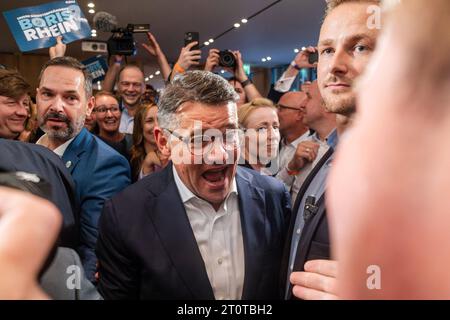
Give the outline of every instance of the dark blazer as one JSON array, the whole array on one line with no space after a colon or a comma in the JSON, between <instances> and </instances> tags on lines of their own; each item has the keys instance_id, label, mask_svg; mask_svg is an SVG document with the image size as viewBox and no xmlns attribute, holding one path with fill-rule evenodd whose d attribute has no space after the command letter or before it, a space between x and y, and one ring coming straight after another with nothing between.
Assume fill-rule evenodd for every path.
<instances>
[{"instance_id":1,"label":"dark blazer","mask_svg":"<svg viewBox=\"0 0 450 320\"><path fill-rule=\"evenodd\" d=\"M173 300L214 299L213 291L209 281L205 266L173 176L171 163L164 169L141 180L107 202L101 217L97 253L99 260L99 292L106 299L166 299ZM282 183L270 177L262 176L254 171L238 167L236 176L245 256L245 274L242 299L279 299L278 278L282 252L290 211L290 198Z\"/></svg>"},{"instance_id":2,"label":"dark blazer","mask_svg":"<svg viewBox=\"0 0 450 320\"><path fill-rule=\"evenodd\" d=\"M86 275L93 282L96 269L95 247L98 234L98 221L105 201L126 187L130 184L130 168L126 159L102 141L83 128L82 130L70 144L64 153L62 159L66 166L69 170L76 184L76 196L81 209L81 228L79 252L85 269Z\"/></svg>"},{"instance_id":3,"label":"dark blazer","mask_svg":"<svg viewBox=\"0 0 450 320\"><path fill-rule=\"evenodd\" d=\"M0 171L10 172L21 171L33 173L46 180L51 186L51 195L49 200L56 205L63 215L63 224L59 239L59 245L71 248L77 248L79 240L79 224L80 218L75 198L74 189L75 189L73 179L58 156L47 148L37 145L10 140L0 139Z\"/></svg>"},{"instance_id":4,"label":"dark blazer","mask_svg":"<svg viewBox=\"0 0 450 320\"><path fill-rule=\"evenodd\" d=\"M293 271L304 271L304 265L307 261L319 259L330 260L330 247L328 223L326 215L325 197L324 195L316 201L317 211L314 215L308 218L305 222L297 249L296 256L294 262ZM333 153L333 147L328 150L310 173L300 189L294 204L294 208L289 227L288 236L284 250L281 276L280 281L281 289L284 297L288 272L290 252L296 217L299 212L299 207L302 199L309 185L320 169L327 161ZM290 285L288 299L296 299L292 294L292 285Z\"/></svg>"}]
</instances>

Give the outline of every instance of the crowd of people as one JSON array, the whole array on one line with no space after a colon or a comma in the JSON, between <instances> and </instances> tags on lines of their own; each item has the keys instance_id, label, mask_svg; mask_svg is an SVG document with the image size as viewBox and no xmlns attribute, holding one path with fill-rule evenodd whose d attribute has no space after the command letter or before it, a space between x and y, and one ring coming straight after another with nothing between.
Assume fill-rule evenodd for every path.
<instances>
[{"instance_id":1,"label":"crowd of people","mask_svg":"<svg viewBox=\"0 0 450 320\"><path fill-rule=\"evenodd\" d=\"M181 49L179 58L171 67L153 34L142 47L155 58L167 83L160 94L145 83L143 71L135 64L126 64L123 56L113 56L101 90L94 93L89 73L77 59L65 56L66 47L60 36L49 52L50 60L42 67L34 100L30 85L17 71L0 69L0 225L0 298L107 299L167 299L171 300L230 299L449 298L448 273L445 262L450 261L445 195L448 180L447 151L437 135L445 137L449 129L445 107L450 105L450 43L448 39L450 5L448 1L328 0L318 43L299 52L265 98L245 73L242 53L232 50L236 63L229 80L214 72L219 64L219 49L211 49L203 65L200 50L193 50L195 42ZM292 86L302 68L317 68L317 81L303 83L299 89ZM381 269L382 285L375 288L368 285L369 271ZM369 22L373 4L380 8L381 24L374 28ZM74 265L78 271L73 287L66 284ZM310 64L309 55L318 52L319 62ZM432 41L437 29L443 33L442 41ZM415 24L419 16L423 22L420 27Z\"/></svg>"}]
</instances>

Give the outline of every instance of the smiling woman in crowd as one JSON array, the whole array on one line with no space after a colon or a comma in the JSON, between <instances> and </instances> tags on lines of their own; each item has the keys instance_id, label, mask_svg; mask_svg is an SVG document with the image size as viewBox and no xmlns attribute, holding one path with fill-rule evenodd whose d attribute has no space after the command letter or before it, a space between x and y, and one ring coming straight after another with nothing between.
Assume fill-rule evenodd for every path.
<instances>
[{"instance_id":1,"label":"smiling woman in crowd","mask_svg":"<svg viewBox=\"0 0 450 320\"><path fill-rule=\"evenodd\" d=\"M98 126L98 137L100 138L109 145L129 160L130 158L130 151L132 144L132 136L119 132L119 129L121 117L121 112L117 98L111 93L105 91L101 91L95 95L95 107L96 119Z\"/></svg>"}]
</instances>

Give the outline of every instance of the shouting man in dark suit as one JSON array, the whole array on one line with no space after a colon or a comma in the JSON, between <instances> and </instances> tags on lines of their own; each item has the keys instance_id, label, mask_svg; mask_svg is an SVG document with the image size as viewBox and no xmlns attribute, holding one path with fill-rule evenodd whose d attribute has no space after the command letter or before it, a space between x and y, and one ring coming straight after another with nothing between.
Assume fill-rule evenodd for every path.
<instances>
[{"instance_id":1,"label":"shouting man in dark suit","mask_svg":"<svg viewBox=\"0 0 450 320\"><path fill-rule=\"evenodd\" d=\"M158 125L154 132L161 153L171 157L172 162L161 172L155 173L133 185L106 203L101 219L97 254L99 258L99 290L106 299L271 299L279 298L277 286L281 257L290 211L290 198L282 183L274 179L237 166L243 136L238 128L237 107L237 97L232 86L224 79L212 73L203 71L192 71L179 76L165 90L159 102Z\"/></svg>"}]
</instances>

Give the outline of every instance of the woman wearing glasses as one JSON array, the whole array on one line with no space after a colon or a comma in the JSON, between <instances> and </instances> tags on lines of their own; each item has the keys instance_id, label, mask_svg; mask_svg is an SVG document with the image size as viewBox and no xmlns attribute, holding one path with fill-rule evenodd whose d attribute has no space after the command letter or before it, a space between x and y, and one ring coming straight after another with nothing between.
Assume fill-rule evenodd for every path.
<instances>
[{"instance_id":1,"label":"woman wearing glasses","mask_svg":"<svg viewBox=\"0 0 450 320\"><path fill-rule=\"evenodd\" d=\"M272 168L271 161L277 157L280 139L279 126L279 121L276 107L270 100L262 98L258 98L249 103L245 104L239 108L238 113L239 124L241 128L245 133L245 139L242 148L242 152L240 164L246 167L256 170L263 174L272 175L276 173L276 168Z\"/></svg>"},{"instance_id":2,"label":"woman wearing glasses","mask_svg":"<svg viewBox=\"0 0 450 320\"><path fill-rule=\"evenodd\" d=\"M101 91L95 95L95 109L96 119L98 126L98 137L117 151L129 160L130 158L130 151L132 144L132 136L127 134L121 133L119 131L121 116L121 112L117 98L111 93L105 91Z\"/></svg>"},{"instance_id":3,"label":"woman wearing glasses","mask_svg":"<svg viewBox=\"0 0 450 320\"><path fill-rule=\"evenodd\" d=\"M131 149L131 159L132 177L133 181L137 181L150 174L163 168L167 164L168 160L162 156L157 147L153 131L157 120L157 107L154 103L141 105L136 113L134 121L133 138L133 145Z\"/></svg>"}]
</instances>

